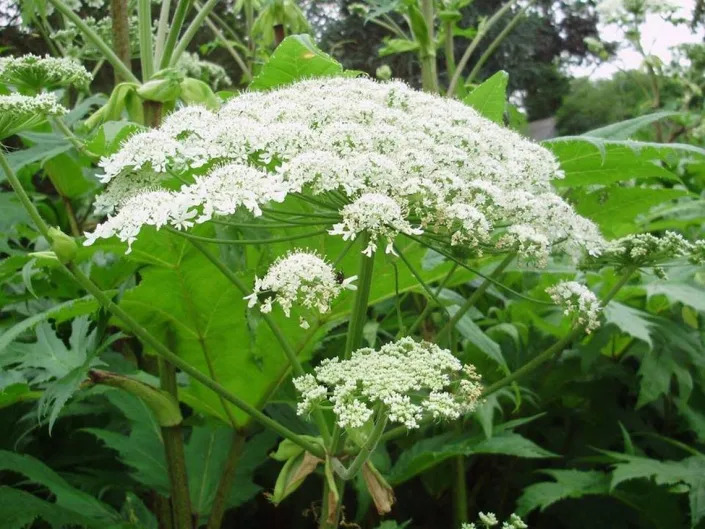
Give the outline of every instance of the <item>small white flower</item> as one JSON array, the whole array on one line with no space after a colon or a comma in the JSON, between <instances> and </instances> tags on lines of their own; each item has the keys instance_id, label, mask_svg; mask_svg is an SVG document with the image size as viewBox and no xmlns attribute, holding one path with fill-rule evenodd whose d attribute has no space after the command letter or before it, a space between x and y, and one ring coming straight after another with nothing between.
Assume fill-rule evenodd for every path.
<instances>
[{"instance_id":1,"label":"small white flower","mask_svg":"<svg viewBox=\"0 0 705 529\"><path fill-rule=\"evenodd\" d=\"M495 526L499 523L494 513L489 512L485 513L479 512L478 516L480 520L487 528Z\"/></svg>"},{"instance_id":2,"label":"small white flower","mask_svg":"<svg viewBox=\"0 0 705 529\"><path fill-rule=\"evenodd\" d=\"M576 324L585 327L585 331L589 334L600 326L600 322L599 317L602 307L595 294L585 286L575 281L564 281L546 289L546 291L555 303L563 308L565 316L572 317Z\"/></svg>"},{"instance_id":3,"label":"small white flower","mask_svg":"<svg viewBox=\"0 0 705 529\"><path fill-rule=\"evenodd\" d=\"M51 94L44 93L33 97L18 94L0 95L0 140L19 131L31 128L43 122L47 116L57 116L65 113L66 109L58 103L55 96Z\"/></svg>"},{"instance_id":4,"label":"small white flower","mask_svg":"<svg viewBox=\"0 0 705 529\"><path fill-rule=\"evenodd\" d=\"M353 239L363 232L367 232L370 237L368 245L362 252L370 257L376 250L378 239L382 237L387 239L386 253L395 253L393 249L393 241L399 232L418 236L424 231L420 229L412 227L405 218L404 208L392 198L380 193L367 193L362 195L352 203L345 206L342 211L343 221L333 226L329 233L333 235L341 235L345 241Z\"/></svg>"},{"instance_id":5,"label":"small white flower","mask_svg":"<svg viewBox=\"0 0 705 529\"><path fill-rule=\"evenodd\" d=\"M73 85L81 87L90 83L92 76L78 61L68 58L55 58L48 56L42 57L30 54L17 57L6 57L0 58L0 81L21 88L29 88L36 91L49 90L64 86Z\"/></svg>"}]
</instances>

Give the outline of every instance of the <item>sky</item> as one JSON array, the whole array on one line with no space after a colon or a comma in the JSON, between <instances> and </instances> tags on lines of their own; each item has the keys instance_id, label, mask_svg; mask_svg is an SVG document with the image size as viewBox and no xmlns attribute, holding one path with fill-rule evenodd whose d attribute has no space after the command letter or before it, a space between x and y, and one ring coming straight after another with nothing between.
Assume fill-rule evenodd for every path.
<instances>
[{"instance_id":1,"label":"sky","mask_svg":"<svg viewBox=\"0 0 705 529\"><path fill-rule=\"evenodd\" d=\"M649 52L659 57L667 64L671 59L669 48L679 44L694 42L702 42L705 37L705 30L699 29L695 32L686 24L675 26L658 15L650 14L642 28L643 41L645 49ZM614 59L598 66L575 66L570 68L570 73L576 76L588 76L592 78L608 78L621 69L636 69L640 67L642 60L641 56L627 44L623 44ZM601 24L599 28L601 41L624 43L624 35L616 24ZM676 0L681 7L681 11L677 14L688 20L692 17L695 0Z\"/></svg>"}]
</instances>

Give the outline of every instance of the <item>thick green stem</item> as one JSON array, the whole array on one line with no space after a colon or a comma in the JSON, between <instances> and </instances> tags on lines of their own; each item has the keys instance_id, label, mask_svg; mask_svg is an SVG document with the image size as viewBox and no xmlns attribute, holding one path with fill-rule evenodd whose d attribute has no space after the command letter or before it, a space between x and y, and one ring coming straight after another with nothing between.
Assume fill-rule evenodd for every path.
<instances>
[{"instance_id":1,"label":"thick green stem","mask_svg":"<svg viewBox=\"0 0 705 529\"><path fill-rule=\"evenodd\" d=\"M465 471L466 457L462 455L459 455L454 458L455 470L455 476L456 480L454 490L455 527L460 527L468 521L467 483L465 477Z\"/></svg>"},{"instance_id":2,"label":"thick green stem","mask_svg":"<svg viewBox=\"0 0 705 529\"><path fill-rule=\"evenodd\" d=\"M87 156L95 158L97 155L88 150L85 145L69 128L61 117L52 117L50 120L53 125L57 127L78 152Z\"/></svg>"},{"instance_id":3,"label":"thick green stem","mask_svg":"<svg viewBox=\"0 0 705 529\"><path fill-rule=\"evenodd\" d=\"M434 23L435 21L433 0L421 0L421 10L426 23L429 43L426 50L422 43L420 56L422 76L422 87L424 91L432 93L438 93L438 80L434 32Z\"/></svg>"},{"instance_id":4,"label":"thick green stem","mask_svg":"<svg viewBox=\"0 0 705 529\"><path fill-rule=\"evenodd\" d=\"M491 279L496 279L514 259L514 254L510 254L496 267L489 278L484 280L483 282L473 293L459 309L454 313L450 319L438 333L435 339L439 342L445 338L455 326L462 317L469 310L474 307L484 293L492 284Z\"/></svg>"},{"instance_id":5,"label":"thick green stem","mask_svg":"<svg viewBox=\"0 0 705 529\"><path fill-rule=\"evenodd\" d=\"M487 21L480 25L474 38L464 52L450 81L446 96L450 97L455 94L458 83L462 74L462 72L471 56L482 40L487 33L518 0L510 0L490 17Z\"/></svg>"},{"instance_id":6,"label":"thick green stem","mask_svg":"<svg viewBox=\"0 0 705 529\"><path fill-rule=\"evenodd\" d=\"M359 269L357 277L357 290L351 314L346 340L344 355L345 359L349 359L353 351L359 347L362 340L363 329L367 319L367 311L373 275L374 261L374 256L369 257L361 253ZM362 249L366 247L369 241L369 234L364 234L360 237Z\"/></svg>"},{"instance_id":7,"label":"thick green stem","mask_svg":"<svg viewBox=\"0 0 705 529\"><path fill-rule=\"evenodd\" d=\"M163 0L161 6L154 51L154 64L159 65L163 54L167 33L169 26L169 19L171 4L171 0Z\"/></svg>"},{"instance_id":8,"label":"thick green stem","mask_svg":"<svg viewBox=\"0 0 705 529\"><path fill-rule=\"evenodd\" d=\"M225 464L216 491L207 524L207 529L220 529L223 517L226 510L228 497L233 485L239 460L245 443L245 435L236 431L234 433Z\"/></svg>"},{"instance_id":9,"label":"thick green stem","mask_svg":"<svg viewBox=\"0 0 705 529\"><path fill-rule=\"evenodd\" d=\"M127 0L111 0L110 4L111 6L112 30L113 48L116 55L125 66L131 73L131 56L129 32L129 22ZM129 81L115 68L115 85L122 81Z\"/></svg>"},{"instance_id":10,"label":"thick green stem","mask_svg":"<svg viewBox=\"0 0 705 529\"><path fill-rule=\"evenodd\" d=\"M148 81L154 72L152 32L151 0L138 0L137 4L138 10L138 23L139 41L141 68L143 82Z\"/></svg>"},{"instance_id":11,"label":"thick green stem","mask_svg":"<svg viewBox=\"0 0 705 529\"><path fill-rule=\"evenodd\" d=\"M187 48L204 22L206 18L213 9L218 0L208 0L203 6L198 9L198 12L190 24L174 49L171 57L169 63L172 66L176 64L182 54Z\"/></svg>"},{"instance_id":12,"label":"thick green stem","mask_svg":"<svg viewBox=\"0 0 705 529\"><path fill-rule=\"evenodd\" d=\"M453 76L456 67L455 60L453 29L454 25L453 21L446 21L444 24L445 40L444 44L445 48L445 57L447 74L449 78Z\"/></svg>"},{"instance_id":13,"label":"thick green stem","mask_svg":"<svg viewBox=\"0 0 705 529\"><path fill-rule=\"evenodd\" d=\"M469 84L473 81L480 70L499 45L513 30L523 17L526 12L533 2L533 0L531 0L518 12L501 32L497 36L485 50L473 67L467 77L465 82Z\"/></svg>"},{"instance_id":14,"label":"thick green stem","mask_svg":"<svg viewBox=\"0 0 705 529\"><path fill-rule=\"evenodd\" d=\"M188 11L191 5L192 0L179 0L177 4L164 48L159 63L159 69L163 69L167 67L171 64L171 60L174 49L185 20Z\"/></svg>"},{"instance_id":15,"label":"thick green stem","mask_svg":"<svg viewBox=\"0 0 705 529\"><path fill-rule=\"evenodd\" d=\"M356 476L364 464L369 458L379 442L386 426L387 420L386 414L382 412L376 423L373 430L349 467L345 468L339 461L333 460L335 472L344 480L349 480Z\"/></svg>"},{"instance_id":16,"label":"thick green stem","mask_svg":"<svg viewBox=\"0 0 705 529\"><path fill-rule=\"evenodd\" d=\"M192 516L182 434L181 425L162 427L161 430L164 446L171 491L171 502L173 517L174 529L192 529ZM162 389L170 394L178 403L178 394L175 368L170 364L160 357L159 364L160 385Z\"/></svg>"},{"instance_id":17,"label":"thick green stem","mask_svg":"<svg viewBox=\"0 0 705 529\"><path fill-rule=\"evenodd\" d=\"M126 80L132 82L139 84L139 79L133 75L130 70L97 33L92 29L70 8L63 3L62 0L49 0L50 3L63 15L76 25L76 26L92 44L96 46L107 60L111 63L115 70Z\"/></svg>"}]
</instances>

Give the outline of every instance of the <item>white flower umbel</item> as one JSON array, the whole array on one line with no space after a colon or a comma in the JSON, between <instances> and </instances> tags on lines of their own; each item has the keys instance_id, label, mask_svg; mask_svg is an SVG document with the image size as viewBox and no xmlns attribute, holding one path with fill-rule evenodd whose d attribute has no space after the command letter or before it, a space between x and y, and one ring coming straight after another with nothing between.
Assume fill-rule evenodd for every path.
<instances>
[{"instance_id":1,"label":"white flower umbel","mask_svg":"<svg viewBox=\"0 0 705 529\"><path fill-rule=\"evenodd\" d=\"M585 328L585 331L589 334L600 326L599 316L602 310L601 305L594 293L585 286L575 281L564 281L546 289L552 300L563 309L565 315L572 318L575 324Z\"/></svg>"},{"instance_id":2,"label":"white flower umbel","mask_svg":"<svg viewBox=\"0 0 705 529\"><path fill-rule=\"evenodd\" d=\"M502 524L501 529L528 529L528 525L518 516L516 514L512 514L508 521L504 521ZM479 524L486 529L497 526L499 522L497 520L496 516L492 513L484 513L480 512L478 515L479 519ZM474 523L463 523L460 529L478 529L478 525Z\"/></svg>"},{"instance_id":3,"label":"white flower umbel","mask_svg":"<svg viewBox=\"0 0 705 529\"><path fill-rule=\"evenodd\" d=\"M393 245L394 238L399 233L418 235L424 232L420 229L412 227L405 218L404 209L392 197L379 193L368 193L363 195L342 209L342 222L334 225L329 233L333 235L341 235L344 240L351 240L363 232L367 232L370 236L369 244L362 252L370 257L377 249L377 240L382 237L387 238L386 253L394 254Z\"/></svg>"},{"instance_id":4,"label":"white flower umbel","mask_svg":"<svg viewBox=\"0 0 705 529\"><path fill-rule=\"evenodd\" d=\"M271 312L274 303L278 303L287 317L290 317L292 307L297 306L323 314L329 311L332 301L345 289L355 290L355 276L340 280L332 266L315 253L303 251L294 251L276 260L268 270L263 278L256 277L253 293L246 297L249 307L253 307L259 303L261 311L265 313ZM308 323L302 316L301 327L308 328Z\"/></svg>"},{"instance_id":5,"label":"white flower umbel","mask_svg":"<svg viewBox=\"0 0 705 529\"><path fill-rule=\"evenodd\" d=\"M381 406L389 421L402 424L410 429L417 428L423 417L428 416L437 419L455 419L475 409L481 394L480 378L473 366L464 365L448 351L428 342L417 342L410 338L404 338L396 342L384 345L378 351L368 348L358 349L347 361L336 358L324 360L315 370L315 375L310 374L297 378L294 382L302 397L298 409L299 414L309 413L325 397L332 403L337 422L341 427L354 428L363 426L377 408Z\"/></svg>"},{"instance_id":6,"label":"white flower umbel","mask_svg":"<svg viewBox=\"0 0 705 529\"><path fill-rule=\"evenodd\" d=\"M554 193L551 182L563 175L554 156L545 148L484 118L464 103L414 90L401 82L380 83L364 78L330 78L301 81L277 90L245 93L229 100L216 114L187 107L172 113L160 129L131 137L118 152L102 162L104 180L120 190L119 196L131 185L133 193L151 192L173 173L188 183L217 164L235 163L250 166L283 185L289 193L318 196L317 200L339 208L344 219L330 231L347 239L368 231L372 243L363 250L374 253L381 238L386 239L386 251L400 234L419 234L421 229L433 239L468 247L477 253L484 251L517 251L525 259L543 263L551 252L565 252L577 258L585 252L599 254L603 240L594 224L576 214L570 205ZM328 193L337 200L328 202Z\"/></svg>"},{"instance_id":7,"label":"white flower umbel","mask_svg":"<svg viewBox=\"0 0 705 529\"><path fill-rule=\"evenodd\" d=\"M87 86L92 79L92 75L76 60L68 58L55 58L48 56L42 57L31 54L18 57L10 57L0 58L0 81L23 90L29 90L35 93L45 90L50 90L60 87L71 85L81 87Z\"/></svg>"},{"instance_id":8,"label":"white flower umbel","mask_svg":"<svg viewBox=\"0 0 705 529\"><path fill-rule=\"evenodd\" d=\"M662 236L657 236L647 233L630 235L611 241L604 250L603 254L595 259L596 263L612 265L620 267L633 266L639 267L655 265L678 258L689 258L697 261L698 246L703 243L699 241L693 243L689 242L682 235L667 230Z\"/></svg>"},{"instance_id":9,"label":"white flower umbel","mask_svg":"<svg viewBox=\"0 0 705 529\"><path fill-rule=\"evenodd\" d=\"M52 94L42 94L35 96L26 96L17 94L0 95L0 140L23 130L31 128L43 122L47 116L57 116L65 113L66 109L57 102L56 97Z\"/></svg>"}]
</instances>

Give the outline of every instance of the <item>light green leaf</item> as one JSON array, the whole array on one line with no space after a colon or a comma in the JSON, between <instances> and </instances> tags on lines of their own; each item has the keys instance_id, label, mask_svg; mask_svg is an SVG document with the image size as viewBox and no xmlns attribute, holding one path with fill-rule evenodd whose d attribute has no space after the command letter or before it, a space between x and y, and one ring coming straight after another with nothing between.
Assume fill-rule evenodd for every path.
<instances>
[{"instance_id":1,"label":"light green leaf","mask_svg":"<svg viewBox=\"0 0 705 529\"><path fill-rule=\"evenodd\" d=\"M484 354L499 365L505 373L509 373L509 368L502 354L500 346L486 334L482 330L472 319L470 314L466 313L457 321L456 328L462 337L466 339L480 350ZM453 315L460 309L456 304L448 307L449 314Z\"/></svg>"},{"instance_id":2,"label":"light green leaf","mask_svg":"<svg viewBox=\"0 0 705 529\"><path fill-rule=\"evenodd\" d=\"M506 92L508 81L508 74L504 71L499 71L478 86L469 94L463 100L464 103L472 107L484 116L497 123L502 123L506 100Z\"/></svg>"},{"instance_id":3,"label":"light green leaf","mask_svg":"<svg viewBox=\"0 0 705 529\"><path fill-rule=\"evenodd\" d=\"M582 136L586 136L617 140L624 140L628 139L636 132L658 121L671 117L686 115L682 112L668 111L660 111L615 123L583 133Z\"/></svg>"},{"instance_id":4,"label":"light green leaf","mask_svg":"<svg viewBox=\"0 0 705 529\"><path fill-rule=\"evenodd\" d=\"M390 38L385 40L383 45L378 52L379 57L383 57L395 54L410 52L419 50L419 43L411 40L398 38Z\"/></svg>"},{"instance_id":5,"label":"light green leaf","mask_svg":"<svg viewBox=\"0 0 705 529\"><path fill-rule=\"evenodd\" d=\"M551 150L558 159L565 174L564 178L553 180L555 187L574 187L598 185L607 185L622 181L657 177L675 182L677 178L672 172L660 165L661 161L674 152L662 148L636 142L624 142L604 141L596 138L576 137L568 137L544 142L544 146Z\"/></svg>"},{"instance_id":6,"label":"light green leaf","mask_svg":"<svg viewBox=\"0 0 705 529\"><path fill-rule=\"evenodd\" d=\"M644 341L652 347L652 340L650 334L650 330L653 325L648 319L648 314L639 310L615 301L611 301L604 309L604 315L607 322L616 325L620 330L633 337Z\"/></svg>"},{"instance_id":7,"label":"light green leaf","mask_svg":"<svg viewBox=\"0 0 705 529\"><path fill-rule=\"evenodd\" d=\"M609 238L623 236L634 231L637 216L648 213L650 209L658 204L674 200L687 194L687 192L675 189L629 188L612 186L608 188L591 191L581 190L571 194L570 198L574 201L574 207L579 214L590 219L599 226L603 234Z\"/></svg>"},{"instance_id":8,"label":"light green leaf","mask_svg":"<svg viewBox=\"0 0 705 529\"><path fill-rule=\"evenodd\" d=\"M664 295L672 303L681 303L691 307L698 311L705 311L705 289L692 284L673 282L656 282L650 283L645 286L648 296Z\"/></svg>"},{"instance_id":9,"label":"light green leaf","mask_svg":"<svg viewBox=\"0 0 705 529\"><path fill-rule=\"evenodd\" d=\"M250 90L265 90L286 85L297 81L314 77L329 77L343 74L343 67L331 57L316 47L309 35L291 35L284 39L261 69L260 73L255 77L249 86Z\"/></svg>"},{"instance_id":10,"label":"light green leaf","mask_svg":"<svg viewBox=\"0 0 705 529\"><path fill-rule=\"evenodd\" d=\"M96 311L99 306L97 302L91 295L85 297L71 300L57 305L45 311L33 315L23 320L6 330L0 337L0 356L8 345L24 332L33 328L38 323L52 319L59 323L81 315L89 314Z\"/></svg>"}]
</instances>

